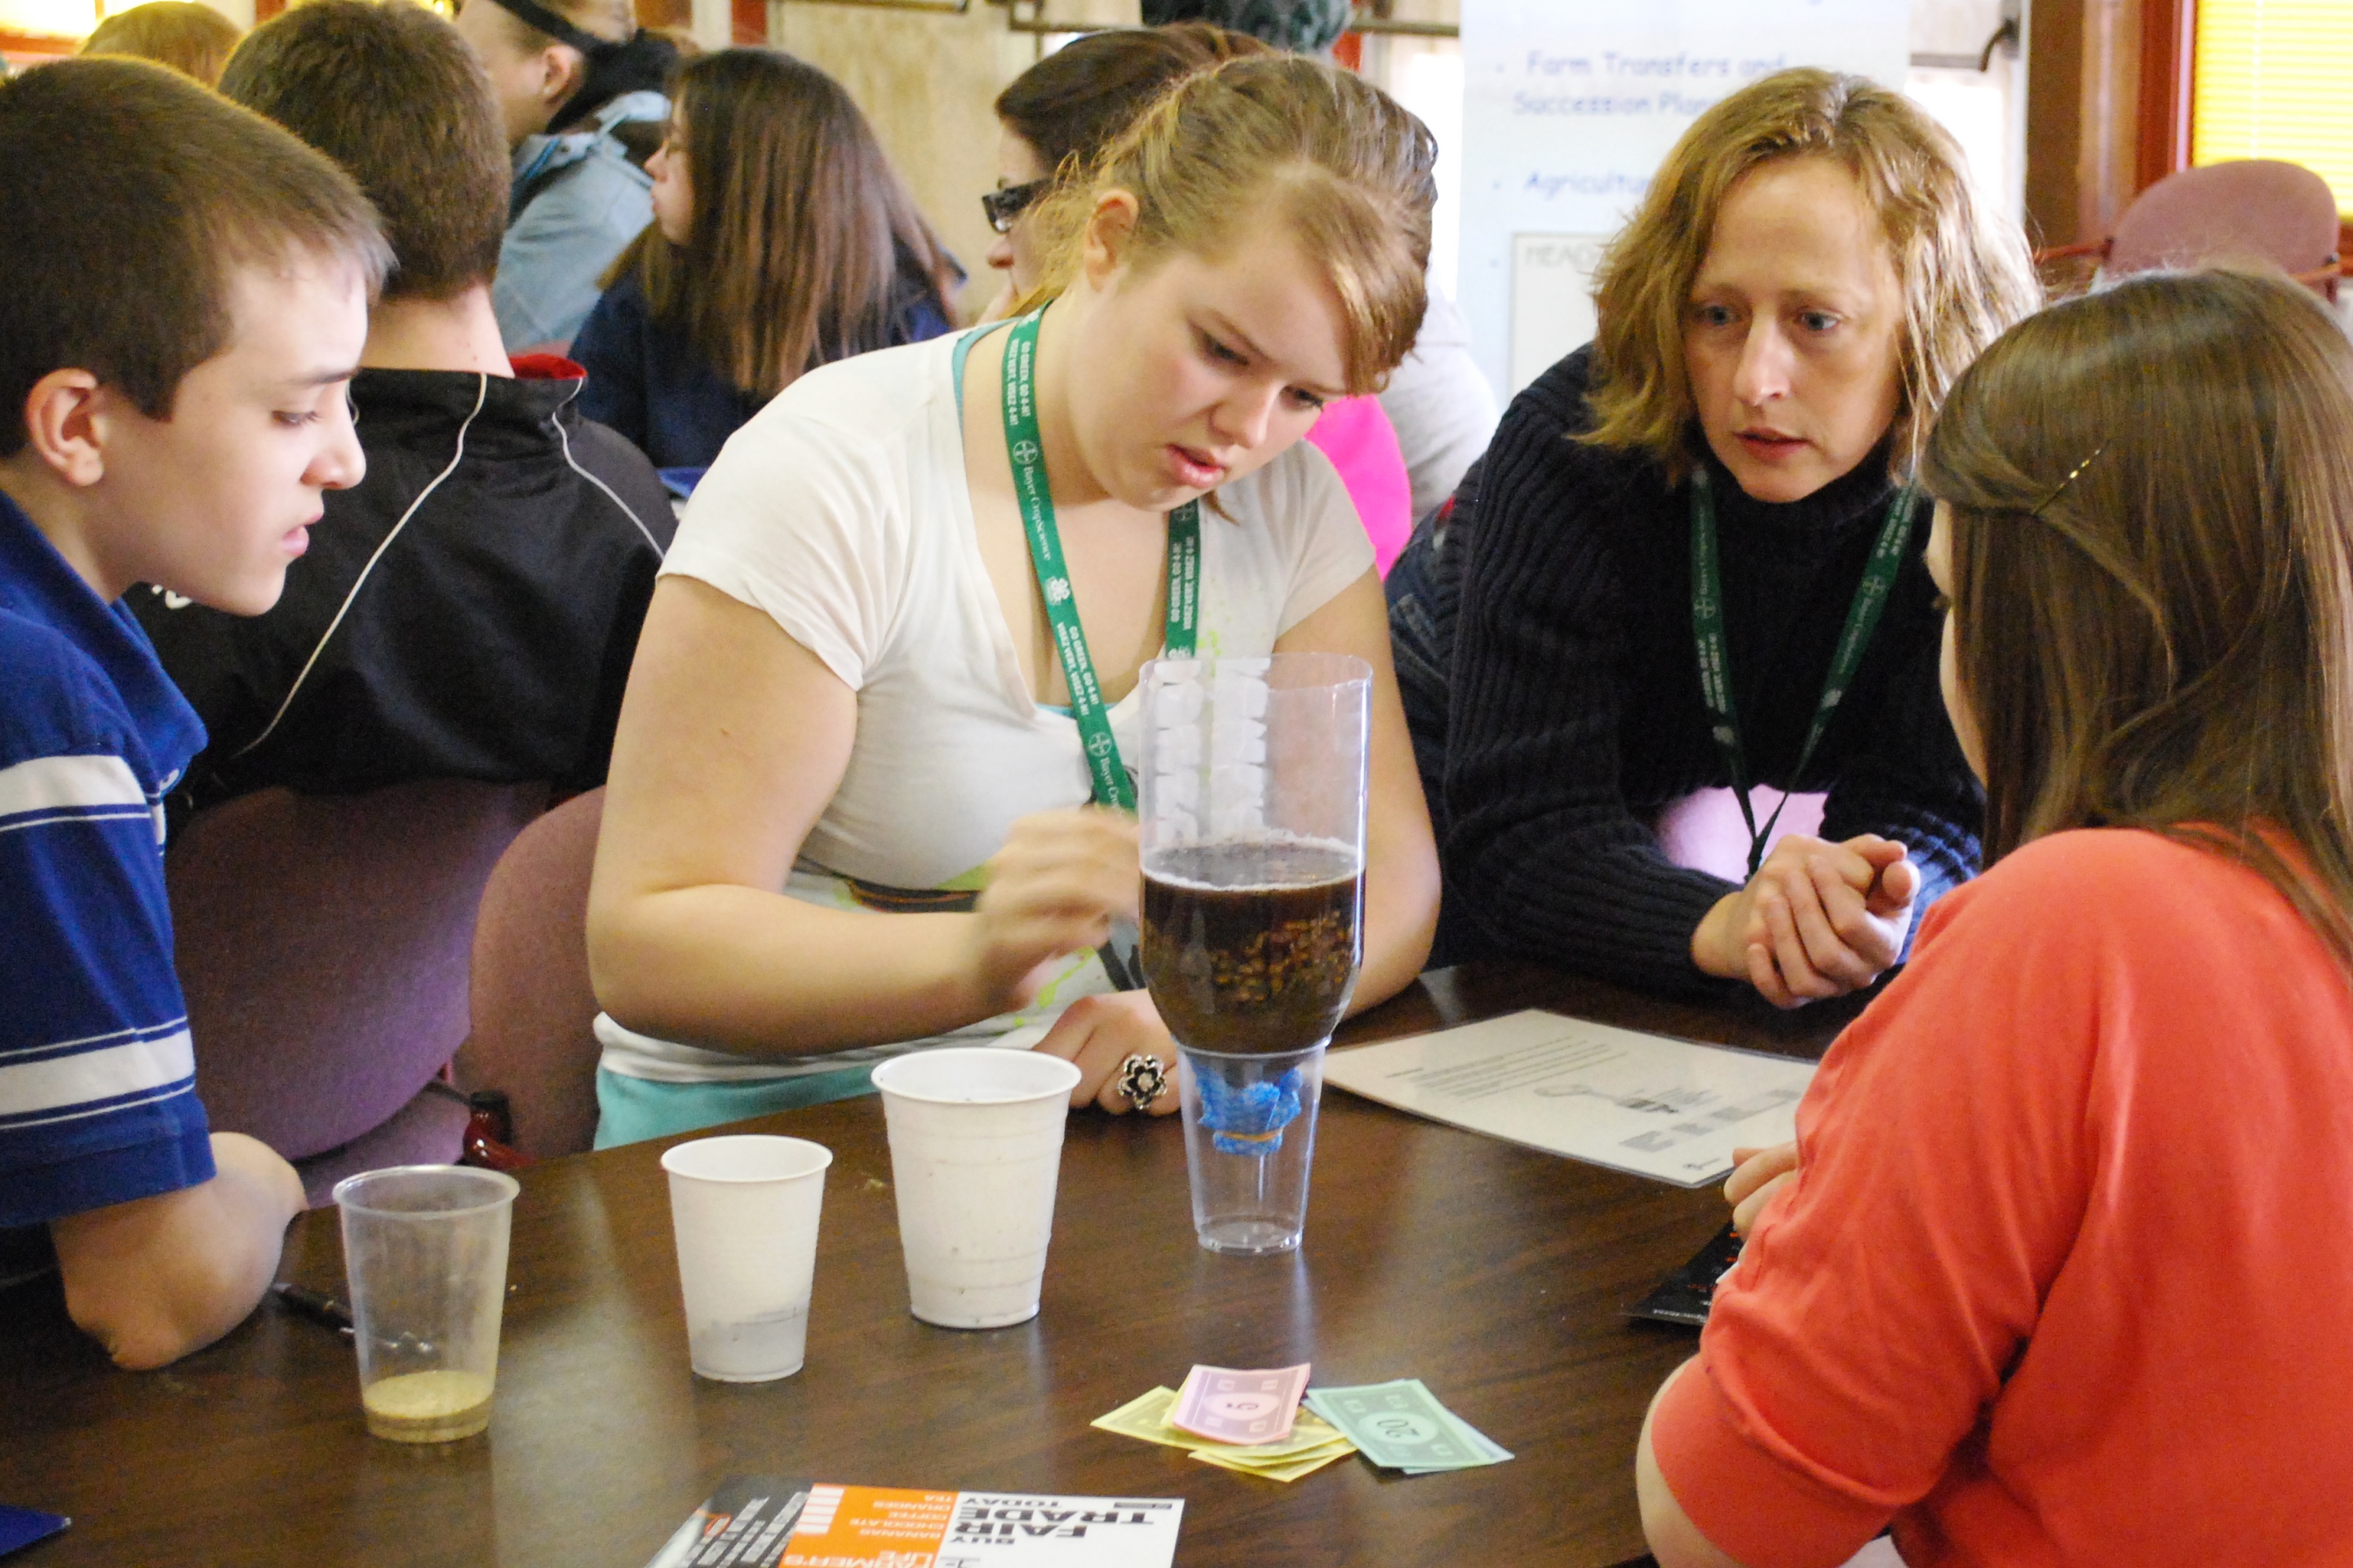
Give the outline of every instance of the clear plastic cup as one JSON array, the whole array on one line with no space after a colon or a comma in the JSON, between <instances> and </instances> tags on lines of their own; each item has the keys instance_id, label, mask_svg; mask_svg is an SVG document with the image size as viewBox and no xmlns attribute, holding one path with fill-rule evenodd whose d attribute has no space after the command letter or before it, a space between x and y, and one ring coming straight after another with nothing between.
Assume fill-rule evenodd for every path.
<instances>
[{"instance_id":1,"label":"clear plastic cup","mask_svg":"<svg viewBox=\"0 0 2353 1568\"><path fill-rule=\"evenodd\" d=\"M735 1134L680 1143L664 1152L692 1371L718 1382L762 1382L792 1375L805 1364L807 1330L826 1171L834 1157L824 1146L792 1137Z\"/></svg>"},{"instance_id":2,"label":"clear plastic cup","mask_svg":"<svg viewBox=\"0 0 2353 1568\"><path fill-rule=\"evenodd\" d=\"M1364 660L1340 654L1283 653L1260 658L1157 659L1145 666L1140 826L1144 885L1140 960L1155 1007L1181 1048L1181 1088L1197 1234L1206 1249L1252 1256L1295 1249L1303 1226L1324 1047L1350 1003L1361 962L1372 671Z\"/></svg>"},{"instance_id":3,"label":"clear plastic cup","mask_svg":"<svg viewBox=\"0 0 2353 1568\"><path fill-rule=\"evenodd\" d=\"M1179 1085L1194 1220L1199 1245L1212 1252L1246 1257L1295 1250L1303 1233L1324 1047L1320 1043L1307 1049L1273 1055L1224 1055L1179 1048Z\"/></svg>"},{"instance_id":4,"label":"clear plastic cup","mask_svg":"<svg viewBox=\"0 0 2353 1568\"><path fill-rule=\"evenodd\" d=\"M956 1047L923 1051L892 1059L874 1069L872 1079L884 1102L898 1215L913 1316L939 1326L965 1329L991 1328L1026 1321L1038 1313L1070 1097L1082 1077L1075 1065L1055 1057L1008 1048Z\"/></svg>"},{"instance_id":5,"label":"clear plastic cup","mask_svg":"<svg viewBox=\"0 0 2353 1568\"><path fill-rule=\"evenodd\" d=\"M406 1166L355 1174L337 1184L332 1194L340 1214L367 1429L381 1438L419 1444L456 1440L483 1431L491 1420L506 1277L512 1205L520 1185L503 1173L451 1166Z\"/></svg>"}]
</instances>

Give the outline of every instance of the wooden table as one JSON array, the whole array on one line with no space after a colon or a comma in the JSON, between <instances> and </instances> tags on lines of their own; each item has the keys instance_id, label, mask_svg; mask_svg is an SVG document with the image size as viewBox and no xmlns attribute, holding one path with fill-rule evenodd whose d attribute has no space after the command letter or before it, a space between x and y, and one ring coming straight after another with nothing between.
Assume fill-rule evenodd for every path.
<instances>
[{"instance_id":1,"label":"wooden table","mask_svg":"<svg viewBox=\"0 0 2353 1568\"><path fill-rule=\"evenodd\" d=\"M442 1564L638 1568L723 1476L754 1471L883 1485L1184 1497L1181 1564L1614 1564L1642 1553L1630 1478L1632 1446L1650 1393L1694 1343L1687 1332L1627 1322L1621 1310L1721 1226L1721 1198L1575 1163L1414 1119L1334 1090L1324 1100L1305 1244L1290 1258L1240 1260L1202 1252L1191 1234L1181 1135L1174 1121L1072 1117L1040 1317L985 1333L936 1330L908 1315L881 1110L871 1097L747 1123L832 1147L806 1370L777 1384L724 1386L690 1374L658 1142L548 1163L523 1173L514 1227L496 1416L489 1436L439 1448L399 1447L364 1435L348 1343L318 1326L266 1310L214 1348L153 1375L119 1374L66 1322L52 1283L0 1295L0 1501L72 1514L74 1529L23 1558L27 1568L79 1564ZM1308 1360L1324 1384L1419 1376L1451 1407L1519 1457L1512 1463L1451 1475L1406 1479L1351 1459L1285 1487L1090 1428L1091 1419L1198 1363L1267 1367ZM1816 1055L1852 1008L1779 1018L1683 1008L1524 968L1440 973L1349 1027L1356 1044L1534 1005L1688 1037ZM286 1252L289 1279L341 1289L335 1215L298 1220Z\"/></svg>"}]
</instances>

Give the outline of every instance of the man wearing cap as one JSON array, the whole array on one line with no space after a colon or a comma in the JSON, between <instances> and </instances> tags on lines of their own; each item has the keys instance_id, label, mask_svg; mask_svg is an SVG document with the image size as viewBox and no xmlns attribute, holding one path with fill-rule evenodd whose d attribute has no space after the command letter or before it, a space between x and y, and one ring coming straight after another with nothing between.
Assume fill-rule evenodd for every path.
<instances>
[{"instance_id":1,"label":"man wearing cap","mask_svg":"<svg viewBox=\"0 0 2353 1568\"><path fill-rule=\"evenodd\" d=\"M678 52L669 39L637 27L629 0L470 0L459 11L457 26L484 63L497 95L513 158L514 189L491 300L509 353L565 350L599 296L603 271L651 220L650 179L642 166L662 139L670 110L662 86Z\"/></svg>"}]
</instances>

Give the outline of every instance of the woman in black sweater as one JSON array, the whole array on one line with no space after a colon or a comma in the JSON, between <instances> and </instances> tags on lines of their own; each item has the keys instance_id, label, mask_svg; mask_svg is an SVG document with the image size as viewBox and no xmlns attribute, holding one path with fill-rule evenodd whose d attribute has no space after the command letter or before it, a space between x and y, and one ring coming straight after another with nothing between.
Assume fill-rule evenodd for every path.
<instances>
[{"instance_id":1,"label":"woman in black sweater","mask_svg":"<svg viewBox=\"0 0 2353 1568\"><path fill-rule=\"evenodd\" d=\"M1976 868L1981 796L1949 731L1938 691L1936 593L1921 563L1929 519L1902 489L1943 390L1977 351L2032 306L2037 293L2022 237L1975 205L1957 149L1924 113L1898 96L1852 77L1792 69L1754 83L1704 112L1672 153L1597 278L1598 335L1519 395L1440 534L1425 529L1391 584L1399 672L1443 846L1450 955L1508 952L1671 994L1708 994L1746 984L1782 1006L1863 987L1899 958L1915 913ZM1768 822L1759 811L1746 885L1671 863L1649 826L1666 806L1701 788L1828 792L1821 837L1790 834L1761 854ZM1711 702L1702 666L1729 674Z\"/></svg>"}]
</instances>

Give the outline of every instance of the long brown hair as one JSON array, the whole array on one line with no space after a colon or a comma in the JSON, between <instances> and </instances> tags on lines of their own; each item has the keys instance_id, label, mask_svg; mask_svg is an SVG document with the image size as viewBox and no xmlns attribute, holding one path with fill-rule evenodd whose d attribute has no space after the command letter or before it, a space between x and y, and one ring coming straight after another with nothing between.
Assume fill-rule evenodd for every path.
<instances>
[{"instance_id":1,"label":"long brown hair","mask_svg":"<svg viewBox=\"0 0 2353 1568\"><path fill-rule=\"evenodd\" d=\"M818 364L886 346L905 291L900 278L902 255L944 320L955 268L884 154L867 121L845 90L824 72L780 51L736 47L687 60L673 78L673 148L682 139L693 207L687 243L674 247L650 224L616 263L608 278L636 274L655 319L682 327L693 349L740 391L767 397Z\"/></svg>"},{"instance_id":2,"label":"long brown hair","mask_svg":"<svg viewBox=\"0 0 2353 1568\"><path fill-rule=\"evenodd\" d=\"M1077 271L1085 226L1102 192L1124 189L1139 203L1132 250L1140 268L1175 251L1215 256L1245 224L1283 221L1331 284L1342 307L1346 390L1354 395L1377 391L1412 346L1424 313L1436 144L1426 125L1378 89L1345 70L1299 56L1266 55L1235 59L1185 79L1114 138L1082 174L1062 180L1036 211L1047 267L1039 287L1017 308L1029 310L1060 293Z\"/></svg>"},{"instance_id":3,"label":"long brown hair","mask_svg":"<svg viewBox=\"0 0 2353 1568\"><path fill-rule=\"evenodd\" d=\"M1988 863L2032 838L2074 826L2140 827L2228 854L2264 874L2350 964L2353 961L2353 345L2312 294L2281 277L2214 271L2139 276L2033 316L2004 336L1955 384L1926 451L1925 485L1949 506L1958 685L1986 752ZM2292 837L2306 867L2280 853L2266 832Z\"/></svg>"},{"instance_id":4,"label":"long brown hair","mask_svg":"<svg viewBox=\"0 0 2353 1568\"><path fill-rule=\"evenodd\" d=\"M1674 144L1628 225L1609 243L1596 278L1597 330L1590 402L1597 424L1579 438L1601 447L1645 452L1678 480L1697 457L1687 438L1696 414L1682 347L1692 285L1705 257L1724 200L1741 178L1764 163L1799 156L1828 157L1850 172L1880 220L1902 290L1901 393L1891 458L1898 475L1910 473L1947 385L2001 331L2040 303L2041 291L2021 232L1977 200L1958 145L1918 105L1862 78L1805 68L1780 71L1745 87L1704 110Z\"/></svg>"}]
</instances>

